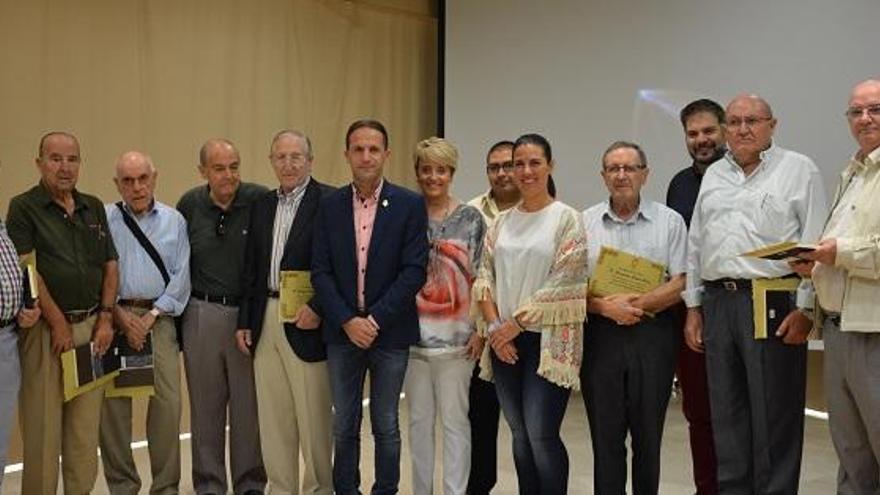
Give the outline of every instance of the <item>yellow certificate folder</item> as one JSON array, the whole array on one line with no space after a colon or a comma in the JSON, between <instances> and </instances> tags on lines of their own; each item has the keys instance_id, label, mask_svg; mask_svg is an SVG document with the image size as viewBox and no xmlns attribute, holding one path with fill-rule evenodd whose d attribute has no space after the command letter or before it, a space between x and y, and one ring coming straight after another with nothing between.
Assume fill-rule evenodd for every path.
<instances>
[{"instance_id":1,"label":"yellow certificate folder","mask_svg":"<svg viewBox=\"0 0 880 495\"><path fill-rule=\"evenodd\" d=\"M68 401L79 395L101 387L114 379L119 373L119 367L118 360L111 356L103 358L96 355L93 342L88 343L75 347L61 354L64 392L64 402Z\"/></svg>"},{"instance_id":2,"label":"yellow certificate folder","mask_svg":"<svg viewBox=\"0 0 880 495\"><path fill-rule=\"evenodd\" d=\"M754 318L754 339L759 340L767 339L769 334L775 334L782 322L789 312L796 308L796 292L800 282L801 278L777 278L773 279L756 279L752 281L753 310Z\"/></svg>"},{"instance_id":3,"label":"yellow certificate folder","mask_svg":"<svg viewBox=\"0 0 880 495\"><path fill-rule=\"evenodd\" d=\"M816 245L798 243L793 241L787 241L765 246L761 248L741 254L740 256L758 258L770 260L785 260L798 258L800 254L815 251Z\"/></svg>"},{"instance_id":4,"label":"yellow certificate folder","mask_svg":"<svg viewBox=\"0 0 880 495\"><path fill-rule=\"evenodd\" d=\"M280 272L279 285L279 320L283 323L292 323L299 309L309 301L314 295L314 290L311 284L309 271L300 271L284 270Z\"/></svg>"},{"instance_id":5,"label":"yellow certificate folder","mask_svg":"<svg viewBox=\"0 0 880 495\"><path fill-rule=\"evenodd\" d=\"M603 297L616 294L629 293L644 294L658 287L664 282L666 271L666 266L643 257L605 246L601 246L599 256L589 285L591 294L598 297Z\"/></svg>"}]
</instances>

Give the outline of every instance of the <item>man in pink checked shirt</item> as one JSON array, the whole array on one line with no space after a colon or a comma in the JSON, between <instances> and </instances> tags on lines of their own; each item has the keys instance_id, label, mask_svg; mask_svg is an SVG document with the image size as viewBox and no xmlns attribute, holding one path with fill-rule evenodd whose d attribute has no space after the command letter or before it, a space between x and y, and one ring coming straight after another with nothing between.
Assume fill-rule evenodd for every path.
<instances>
[{"instance_id":1,"label":"man in pink checked shirt","mask_svg":"<svg viewBox=\"0 0 880 495\"><path fill-rule=\"evenodd\" d=\"M347 131L345 156L352 170L352 184L322 198L315 225L311 280L324 313L325 324L323 329L327 350L332 399L335 412L333 428L335 459L333 469L334 491L340 495L360 494L359 454L360 450L359 434L362 415L361 403L366 373L370 373L370 415L375 443L375 480L371 491L374 495L396 493L400 475L400 438L398 418L398 402L408 360L409 347L419 340L419 327L414 296L425 282L428 250L427 233L427 215L422 198L413 192L393 184L383 178L383 167L390 154L387 131L379 121L366 119L354 122Z\"/></svg>"}]
</instances>

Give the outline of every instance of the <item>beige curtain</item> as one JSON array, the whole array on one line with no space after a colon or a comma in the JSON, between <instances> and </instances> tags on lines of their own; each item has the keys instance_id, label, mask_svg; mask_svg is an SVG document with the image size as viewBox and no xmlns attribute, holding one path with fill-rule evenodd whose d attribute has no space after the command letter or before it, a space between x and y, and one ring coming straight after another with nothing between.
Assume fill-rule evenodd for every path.
<instances>
[{"instance_id":1,"label":"beige curtain","mask_svg":"<svg viewBox=\"0 0 880 495\"><path fill-rule=\"evenodd\" d=\"M437 21L430 0L381 0L359 1L317 0L0 0L0 213L5 214L9 198L34 184L39 177L33 163L40 134L53 129L69 130L79 137L84 158L79 189L98 194L104 201L115 201L118 195L111 181L115 157L131 148L151 154L160 171L157 197L172 205L185 190L201 182L196 169L198 148L204 140L217 135L231 139L241 151L243 179L273 185L275 180L267 161L269 139L278 129L292 127L306 131L312 138L316 154L315 177L340 186L351 178L342 154L345 128L353 119L368 116L383 120L390 132L392 158L385 174L396 182L414 186L410 154L416 141L434 133L436 119Z\"/></svg>"},{"instance_id":2,"label":"beige curtain","mask_svg":"<svg viewBox=\"0 0 880 495\"><path fill-rule=\"evenodd\" d=\"M337 186L351 180L343 155L345 130L352 120L367 116L381 119L389 129L393 156L385 174L393 181L414 187L410 152L417 141L434 133L436 120L437 22L432 0L379 0L359 1L311 0L0 0L0 213L5 216L10 198L35 184L39 177L33 161L40 136L48 130L67 130L80 137L83 159L79 188L110 202L119 199L112 181L116 157L129 148L150 153L159 168L158 198L173 205L184 191L201 182L196 169L198 148L208 137L221 136L232 140L241 151L243 179L272 186L276 183L267 160L269 141L278 129L293 127L310 134L316 154L314 176ZM143 403L135 409L135 438L143 438ZM20 448L16 434L7 463L19 462ZM187 429L189 408L185 408L182 428Z\"/></svg>"}]
</instances>

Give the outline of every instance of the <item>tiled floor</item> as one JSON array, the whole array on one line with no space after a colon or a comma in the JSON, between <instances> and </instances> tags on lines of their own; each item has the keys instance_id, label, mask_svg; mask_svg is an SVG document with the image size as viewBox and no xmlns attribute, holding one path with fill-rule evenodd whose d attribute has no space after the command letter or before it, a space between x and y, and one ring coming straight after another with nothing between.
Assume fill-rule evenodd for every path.
<instances>
[{"instance_id":1,"label":"tiled floor","mask_svg":"<svg viewBox=\"0 0 880 495\"><path fill-rule=\"evenodd\" d=\"M823 495L835 492L837 461L828 433L827 422L807 417L800 493L804 495ZM690 458L686 424L680 410L680 403L673 399L667 417L663 448L663 460L660 493L678 495L692 493ZM583 405L580 394L573 394L563 426L563 435L569 452L571 469L569 486L571 494L592 494L592 458ZM506 426L502 426L502 432L499 439L499 481L494 494L511 495L517 493L517 484L510 451L510 436ZM363 434L362 459L362 490L368 492L372 477L372 442L369 433ZM192 493L190 470L189 441L183 441L182 448L183 475L181 482L182 493ZM411 494L406 431L405 425L401 430L404 437L402 475L400 494ZM2 494L19 494L19 473L10 473L4 480ZM137 449L135 458L148 486L149 470L146 449ZM102 494L108 493L101 472L95 493ZM406 408L404 399L401 409L401 424L406 425ZM438 469L434 493L442 493ZM369 421L364 419L364 428L368 431ZM145 487L141 493L149 492Z\"/></svg>"}]
</instances>

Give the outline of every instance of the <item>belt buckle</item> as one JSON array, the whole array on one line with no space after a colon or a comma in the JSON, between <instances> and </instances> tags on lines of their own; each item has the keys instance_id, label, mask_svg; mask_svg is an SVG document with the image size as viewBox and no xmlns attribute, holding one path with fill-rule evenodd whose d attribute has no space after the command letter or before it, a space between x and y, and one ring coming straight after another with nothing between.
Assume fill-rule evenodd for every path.
<instances>
[{"instance_id":1,"label":"belt buckle","mask_svg":"<svg viewBox=\"0 0 880 495\"><path fill-rule=\"evenodd\" d=\"M738 288L736 282L731 280L726 280L728 281L723 281L722 284L725 290L732 291L736 291Z\"/></svg>"}]
</instances>

